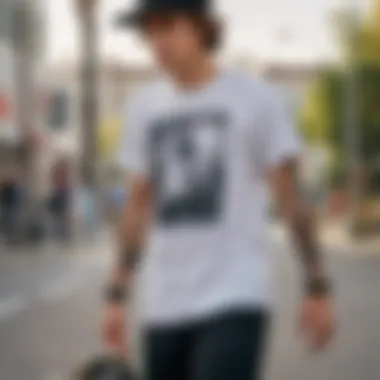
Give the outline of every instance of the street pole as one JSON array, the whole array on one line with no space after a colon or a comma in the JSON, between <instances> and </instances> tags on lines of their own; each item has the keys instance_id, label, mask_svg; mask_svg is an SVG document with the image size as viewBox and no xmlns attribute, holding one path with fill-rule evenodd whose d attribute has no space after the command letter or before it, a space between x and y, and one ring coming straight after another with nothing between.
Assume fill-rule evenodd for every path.
<instances>
[{"instance_id":1,"label":"street pole","mask_svg":"<svg viewBox=\"0 0 380 380\"><path fill-rule=\"evenodd\" d=\"M81 50L82 54L81 67L81 122L82 154L80 166L81 176L84 186L92 192L96 190L97 186L97 136L98 118L97 95L97 41L96 12L97 0L77 0L77 6L79 13L81 29Z\"/></svg>"},{"instance_id":2,"label":"street pole","mask_svg":"<svg viewBox=\"0 0 380 380\"><path fill-rule=\"evenodd\" d=\"M93 239L95 236L94 222L96 223L99 218L100 204L98 190L98 165L97 142L98 121L97 76L97 65L98 61L97 44L96 9L98 0L76 0L76 4L79 12L81 31L81 40L82 44L81 49L82 54L81 67L81 147L82 145L80 168L80 175L84 192L84 197L94 212L92 218L98 219L89 221L86 210L84 210L84 218L86 222L88 237Z\"/></svg>"},{"instance_id":3,"label":"street pole","mask_svg":"<svg viewBox=\"0 0 380 380\"><path fill-rule=\"evenodd\" d=\"M345 113L344 117L345 127L346 161L348 184L348 191L349 207L347 220L349 233L353 236L357 234L358 217L360 196L361 194L359 173L360 167L360 107L360 87L359 83L360 77L360 70L358 52L358 33L359 21L358 17L359 13L358 5L356 0L350 0L347 11L348 21L345 26L349 44L349 48L345 97Z\"/></svg>"},{"instance_id":4,"label":"street pole","mask_svg":"<svg viewBox=\"0 0 380 380\"><path fill-rule=\"evenodd\" d=\"M36 147L33 137L36 132L36 85L35 81L36 67L36 29L34 9L31 2L26 0L16 3L12 19L13 29L13 42L15 58L15 74L18 123L21 131L21 169L25 195L25 202L24 213L27 231L29 235L29 229L33 223L37 223L38 205L38 182L36 152Z\"/></svg>"}]
</instances>

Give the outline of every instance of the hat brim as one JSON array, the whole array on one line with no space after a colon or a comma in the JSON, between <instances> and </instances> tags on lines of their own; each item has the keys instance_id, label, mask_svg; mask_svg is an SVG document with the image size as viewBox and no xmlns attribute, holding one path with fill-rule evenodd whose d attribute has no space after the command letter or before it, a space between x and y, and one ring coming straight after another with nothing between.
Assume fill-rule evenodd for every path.
<instances>
[{"instance_id":1,"label":"hat brim","mask_svg":"<svg viewBox=\"0 0 380 380\"><path fill-rule=\"evenodd\" d=\"M146 20L151 16L157 15L161 15L174 12L172 8L168 9L158 8L151 8L149 9L140 9L129 11L123 12L117 15L116 22L116 26L120 28L127 28L140 27L144 22Z\"/></svg>"},{"instance_id":2,"label":"hat brim","mask_svg":"<svg viewBox=\"0 0 380 380\"><path fill-rule=\"evenodd\" d=\"M158 16L168 14L183 13L187 13L191 12L198 13L204 12L203 10L195 7L192 10L188 9L184 9L183 7L173 8L173 6L169 7L157 7L159 6L142 9L138 9L122 12L117 15L115 21L116 27L123 28L139 27L143 24L145 20L149 19L150 16Z\"/></svg>"},{"instance_id":3,"label":"hat brim","mask_svg":"<svg viewBox=\"0 0 380 380\"><path fill-rule=\"evenodd\" d=\"M132 11L122 12L117 15L115 19L115 26L118 28L130 28L134 27L139 26L146 15L147 12L144 12L140 10L136 10Z\"/></svg>"}]
</instances>

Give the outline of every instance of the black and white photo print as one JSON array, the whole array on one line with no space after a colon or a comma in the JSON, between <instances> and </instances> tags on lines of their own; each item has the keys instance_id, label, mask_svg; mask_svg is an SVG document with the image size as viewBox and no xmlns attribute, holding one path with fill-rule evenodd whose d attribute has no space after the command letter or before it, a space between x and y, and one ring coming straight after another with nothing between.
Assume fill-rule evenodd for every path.
<instances>
[{"instance_id":1,"label":"black and white photo print","mask_svg":"<svg viewBox=\"0 0 380 380\"><path fill-rule=\"evenodd\" d=\"M154 125L151 149L153 170L157 194L157 213L159 221L167 224L185 222L211 222L217 220L222 210L222 197L224 189L225 171L224 159L226 138L227 116L222 112L214 111L204 112L197 114L188 114L170 117Z\"/></svg>"}]
</instances>

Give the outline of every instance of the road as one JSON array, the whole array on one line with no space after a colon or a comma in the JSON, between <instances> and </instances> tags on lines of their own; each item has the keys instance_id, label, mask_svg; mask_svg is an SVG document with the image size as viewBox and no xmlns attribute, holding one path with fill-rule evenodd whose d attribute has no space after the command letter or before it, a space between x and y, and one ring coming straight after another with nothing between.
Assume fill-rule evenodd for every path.
<instances>
[{"instance_id":1,"label":"road","mask_svg":"<svg viewBox=\"0 0 380 380\"><path fill-rule=\"evenodd\" d=\"M87 357L101 350L98 331L100 308L100 294L109 263L107 243L102 247L97 244L94 248L86 248L79 252L57 252L53 249L37 254L0 255L0 380L52 380L67 379L61 374L67 374ZM267 380L378 380L380 376L380 332L379 328L380 314L380 257L355 258L331 253L327 255L330 270L336 280L336 306L339 328L335 342L327 352L317 355L306 351L295 331L298 281L296 265L287 245L279 244L275 246L277 270L276 283L278 301L273 323L272 336L268 349Z\"/></svg>"}]
</instances>

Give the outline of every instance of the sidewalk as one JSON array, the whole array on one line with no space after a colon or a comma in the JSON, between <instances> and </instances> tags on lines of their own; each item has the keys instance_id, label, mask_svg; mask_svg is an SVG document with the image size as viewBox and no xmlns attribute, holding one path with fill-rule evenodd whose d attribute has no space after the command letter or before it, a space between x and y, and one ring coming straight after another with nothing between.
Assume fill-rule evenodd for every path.
<instances>
[{"instance_id":1,"label":"sidewalk","mask_svg":"<svg viewBox=\"0 0 380 380\"><path fill-rule=\"evenodd\" d=\"M0 242L0 265L8 262L12 262L30 260L53 258L56 256L68 257L74 259L89 256L94 257L105 256L109 257L112 250L112 237L108 230L102 229L92 238L75 238L73 241L66 245L53 240L48 240L38 245L33 245L29 246L25 245L13 246L8 246Z\"/></svg>"},{"instance_id":2,"label":"sidewalk","mask_svg":"<svg viewBox=\"0 0 380 380\"><path fill-rule=\"evenodd\" d=\"M345 229L343 221L328 221L324 223L320 223L319 237L326 252L330 254L335 254L355 258L380 256L380 235L367 238L356 239L349 235ZM288 241L288 238L285 226L279 223L274 223L271 228L271 234L276 241Z\"/></svg>"},{"instance_id":3,"label":"sidewalk","mask_svg":"<svg viewBox=\"0 0 380 380\"><path fill-rule=\"evenodd\" d=\"M380 256L380 234L362 238L356 238L350 235L346 229L343 221L339 222L329 222L323 225L321 233L322 241L325 247L334 252L342 254L350 254L356 257Z\"/></svg>"}]
</instances>

